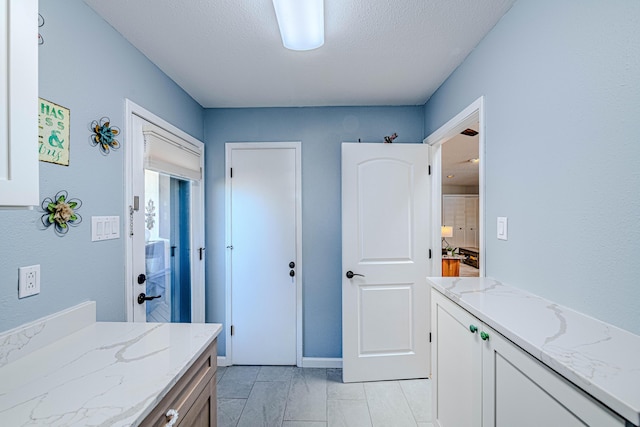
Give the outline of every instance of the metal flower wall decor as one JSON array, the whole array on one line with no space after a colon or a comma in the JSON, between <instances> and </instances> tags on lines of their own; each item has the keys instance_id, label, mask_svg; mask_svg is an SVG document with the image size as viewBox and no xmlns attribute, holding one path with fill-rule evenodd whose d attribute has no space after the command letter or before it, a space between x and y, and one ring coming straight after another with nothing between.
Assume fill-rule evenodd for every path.
<instances>
[{"instance_id":1,"label":"metal flower wall decor","mask_svg":"<svg viewBox=\"0 0 640 427\"><path fill-rule=\"evenodd\" d=\"M82 217L76 212L82 205L82 201L78 199L69 199L67 190L62 190L57 193L53 199L48 197L43 200L41 207L45 213L41 218L42 223L47 228L53 224L56 234L62 236L68 232L70 226L78 226L82 221Z\"/></svg>"},{"instance_id":2,"label":"metal flower wall decor","mask_svg":"<svg viewBox=\"0 0 640 427\"><path fill-rule=\"evenodd\" d=\"M103 155L108 155L111 149L115 150L120 147L120 143L114 138L120 134L120 129L115 126L111 126L110 119L107 117L102 117L99 121L95 120L91 122L90 128L93 133L90 138L91 143L94 146L98 145Z\"/></svg>"}]
</instances>

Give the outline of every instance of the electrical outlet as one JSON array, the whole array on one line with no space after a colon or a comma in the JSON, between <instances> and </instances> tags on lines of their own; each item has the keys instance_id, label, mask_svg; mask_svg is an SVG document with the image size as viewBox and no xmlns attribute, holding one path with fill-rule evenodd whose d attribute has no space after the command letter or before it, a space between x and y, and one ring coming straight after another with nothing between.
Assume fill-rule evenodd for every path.
<instances>
[{"instance_id":1,"label":"electrical outlet","mask_svg":"<svg viewBox=\"0 0 640 427\"><path fill-rule=\"evenodd\" d=\"M32 265L34 266L20 267L19 270L19 293L18 297L23 298L34 295L40 293L40 265Z\"/></svg>"}]
</instances>

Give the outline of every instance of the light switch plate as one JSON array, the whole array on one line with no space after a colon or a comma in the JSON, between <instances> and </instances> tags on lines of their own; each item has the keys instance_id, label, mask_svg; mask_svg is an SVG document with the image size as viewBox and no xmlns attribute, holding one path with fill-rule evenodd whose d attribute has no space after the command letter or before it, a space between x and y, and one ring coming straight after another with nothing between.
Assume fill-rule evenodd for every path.
<instances>
[{"instance_id":1,"label":"light switch plate","mask_svg":"<svg viewBox=\"0 0 640 427\"><path fill-rule=\"evenodd\" d=\"M40 293L40 265L32 265L34 266L20 267L19 270L19 275L18 298L23 298L34 295Z\"/></svg>"},{"instance_id":2,"label":"light switch plate","mask_svg":"<svg viewBox=\"0 0 640 427\"><path fill-rule=\"evenodd\" d=\"M508 240L507 228L507 217L497 217L497 238L501 240Z\"/></svg>"},{"instance_id":3,"label":"light switch plate","mask_svg":"<svg viewBox=\"0 0 640 427\"><path fill-rule=\"evenodd\" d=\"M91 230L92 236L92 241L98 241L116 239L120 237L120 216L92 216L92 226Z\"/></svg>"}]
</instances>

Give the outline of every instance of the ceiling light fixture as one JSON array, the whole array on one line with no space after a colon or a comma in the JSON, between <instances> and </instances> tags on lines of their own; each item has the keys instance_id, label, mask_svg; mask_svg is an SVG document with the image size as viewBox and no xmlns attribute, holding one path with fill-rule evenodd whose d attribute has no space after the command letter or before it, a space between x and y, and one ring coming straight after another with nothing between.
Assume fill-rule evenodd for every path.
<instances>
[{"instance_id":1,"label":"ceiling light fixture","mask_svg":"<svg viewBox=\"0 0 640 427\"><path fill-rule=\"evenodd\" d=\"M288 49L302 51L316 49L324 44L324 9L323 0L273 0L274 7L284 47Z\"/></svg>"},{"instance_id":2,"label":"ceiling light fixture","mask_svg":"<svg viewBox=\"0 0 640 427\"><path fill-rule=\"evenodd\" d=\"M480 163L479 162L479 158L472 158L467 161L474 164Z\"/></svg>"},{"instance_id":3,"label":"ceiling light fixture","mask_svg":"<svg viewBox=\"0 0 640 427\"><path fill-rule=\"evenodd\" d=\"M455 175L447 175L446 177L450 179L453 178L454 178Z\"/></svg>"}]
</instances>

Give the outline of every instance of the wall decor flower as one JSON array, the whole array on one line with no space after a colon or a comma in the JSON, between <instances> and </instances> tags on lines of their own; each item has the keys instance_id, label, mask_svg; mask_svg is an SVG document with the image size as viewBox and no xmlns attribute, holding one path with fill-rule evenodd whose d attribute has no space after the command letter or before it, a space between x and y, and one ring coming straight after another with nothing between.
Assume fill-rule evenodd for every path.
<instances>
[{"instance_id":1,"label":"wall decor flower","mask_svg":"<svg viewBox=\"0 0 640 427\"><path fill-rule=\"evenodd\" d=\"M47 228L54 224L54 229L57 234L61 236L65 235L68 231L70 226L76 226L82 222L82 217L76 212L82 205L82 201L78 199L69 199L67 190L62 190L57 193L53 199L48 197L43 200L41 207L45 213L41 218L43 225Z\"/></svg>"},{"instance_id":2,"label":"wall decor flower","mask_svg":"<svg viewBox=\"0 0 640 427\"><path fill-rule=\"evenodd\" d=\"M95 120L91 122L90 128L93 133L90 138L90 140L93 146L97 145L100 147L102 154L106 155L110 153L110 149L116 150L120 147L120 143L114 138L120 134L120 129L115 126L111 126L110 119L107 117L102 117L99 121Z\"/></svg>"}]
</instances>

